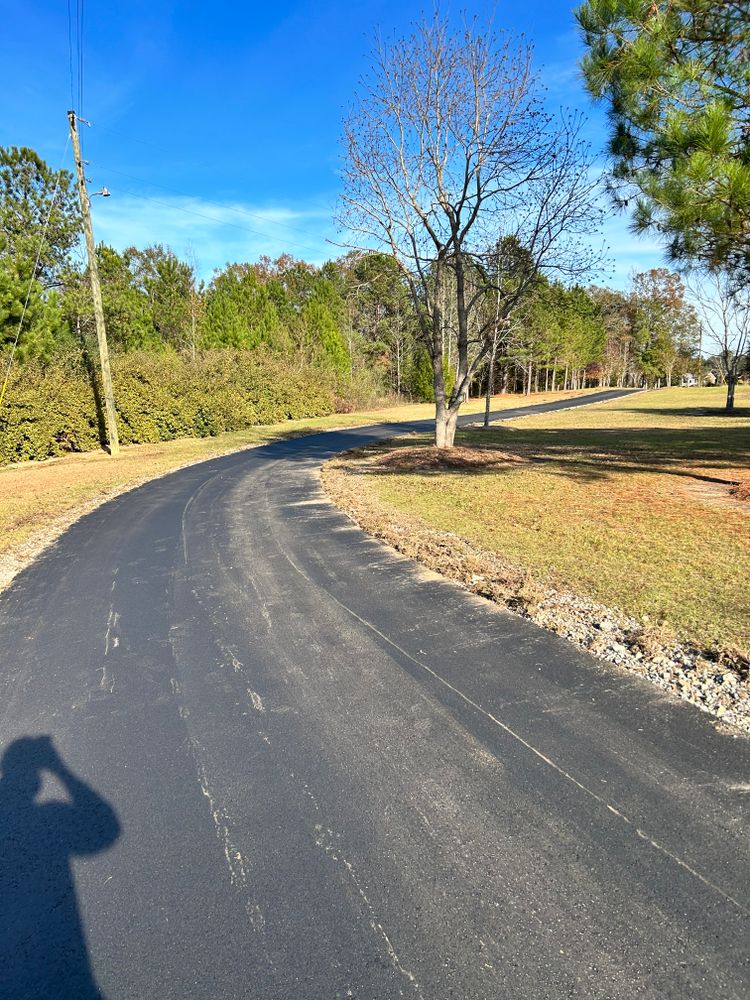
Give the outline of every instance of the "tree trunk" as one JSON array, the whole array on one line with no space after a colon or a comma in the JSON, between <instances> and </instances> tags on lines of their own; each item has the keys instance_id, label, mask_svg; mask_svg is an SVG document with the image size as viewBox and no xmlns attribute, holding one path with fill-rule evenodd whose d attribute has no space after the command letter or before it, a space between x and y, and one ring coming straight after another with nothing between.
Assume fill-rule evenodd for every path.
<instances>
[{"instance_id":1,"label":"tree trunk","mask_svg":"<svg viewBox=\"0 0 750 1000\"><path fill-rule=\"evenodd\" d=\"M732 372L727 374L727 388L726 411L730 412L734 410L735 394L737 379L736 373Z\"/></svg>"},{"instance_id":2,"label":"tree trunk","mask_svg":"<svg viewBox=\"0 0 750 1000\"><path fill-rule=\"evenodd\" d=\"M485 406L484 427L489 427L489 418L491 406L491 399L494 393L494 377L495 361L497 345L497 330L494 331L489 363L487 387L486 393Z\"/></svg>"},{"instance_id":3,"label":"tree trunk","mask_svg":"<svg viewBox=\"0 0 750 1000\"><path fill-rule=\"evenodd\" d=\"M435 441L436 448L451 448L454 444L457 423L458 411L445 407L436 406Z\"/></svg>"},{"instance_id":4,"label":"tree trunk","mask_svg":"<svg viewBox=\"0 0 750 1000\"><path fill-rule=\"evenodd\" d=\"M449 448L453 446L457 414L457 408L452 414L447 397L444 376L444 355L443 350L444 342L442 316L438 311L438 315L434 317L433 328L432 354L433 384L436 412L435 413L435 443L438 448Z\"/></svg>"}]
</instances>

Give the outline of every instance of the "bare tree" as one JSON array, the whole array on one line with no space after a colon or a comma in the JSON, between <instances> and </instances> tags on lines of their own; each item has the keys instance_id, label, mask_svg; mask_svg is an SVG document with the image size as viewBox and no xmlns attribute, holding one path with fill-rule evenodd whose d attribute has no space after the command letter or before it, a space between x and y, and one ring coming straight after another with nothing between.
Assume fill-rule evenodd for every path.
<instances>
[{"instance_id":1,"label":"bare tree","mask_svg":"<svg viewBox=\"0 0 750 1000\"><path fill-rule=\"evenodd\" d=\"M709 272L693 275L688 282L688 287L695 302L706 338L716 348L723 375L727 386L726 411L734 410L735 390L747 352L750 347L750 288L738 286L733 277L724 272Z\"/></svg>"},{"instance_id":2,"label":"bare tree","mask_svg":"<svg viewBox=\"0 0 750 1000\"><path fill-rule=\"evenodd\" d=\"M345 185L339 221L356 248L389 252L407 279L419 318L420 336L431 355L436 405L436 445L449 448L453 443L458 413L473 375L502 327L539 272L580 278L601 258L588 239L602 219L596 197L598 186L587 147L581 140L582 119L574 113L550 117L543 109L540 83L532 70L530 45L497 34L475 21L456 33L438 14L417 26L412 37L376 44L372 73L362 82L352 112L344 123ZM510 239L524 250L531 265L505 274L496 264L498 245ZM445 390L443 359L446 322L450 316L457 350L456 382L450 395ZM485 300L500 294L500 309L487 308Z\"/></svg>"}]
</instances>

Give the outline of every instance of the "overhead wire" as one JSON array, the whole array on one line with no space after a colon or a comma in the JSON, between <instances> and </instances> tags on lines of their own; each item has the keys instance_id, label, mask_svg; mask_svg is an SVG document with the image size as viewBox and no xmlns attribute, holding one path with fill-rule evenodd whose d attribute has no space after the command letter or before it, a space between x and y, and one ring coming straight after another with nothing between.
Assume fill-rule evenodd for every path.
<instances>
[{"instance_id":1,"label":"overhead wire","mask_svg":"<svg viewBox=\"0 0 750 1000\"><path fill-rule=\"evenodd\" d=\"M19 341L38 268L48 229L59 190L63 166L67 152L70 137L68 136L65 143L63 154L57 174L55 186L37 249L36 256L18 325L8 361L2 386L0 390L0 407L1 407L6 393L15 354Z\"/></svg>"},{"instance_id":2,"label":"overhead wire","mask_svg":"<svg viewBox=\"0 0 750 1000\"><path fill-rule=\"evenodd\" d=\"M67 0L68 42L68 55L71 97L71 106L80 116L83 112L84 62L84 0L76 0L75 13L73 11L71 0Z\"/></svg>"},{"instance_id":3,"label":"overhead wire","mask_svg":"<svg viewBox=\"0 0 750 1000\"><path fill-rule=\"evenodd\" d=\"M78 20L78 39L79 83L79 100L78 113L81 117L84 113L84 0L77 0Z\"/></svg>"},{"instance_id":4,"label":"overhead wire","mask_svg":"<svg viewBox=\"0 0 750 1000\"><path fill-rule=\"evenodd\" d=\"M71 0L67 0L68 37L69 72L70 80L71 109L75 107L74 71L73 66L73 36L72 21Z\"/></svg>"},{"instance_id":5,"label":"overhead wire","mask_svg":"<svg viewBox=\"0 0 750 1000\"><path fill-rule=\"evenodd\" d=\"M84 88L84 0L76 0L74 13L71 0L66 0L67 11L68 41L68 60L70 81L71 107L79 117L83 114Z\"/></svg>"}]
</instances>

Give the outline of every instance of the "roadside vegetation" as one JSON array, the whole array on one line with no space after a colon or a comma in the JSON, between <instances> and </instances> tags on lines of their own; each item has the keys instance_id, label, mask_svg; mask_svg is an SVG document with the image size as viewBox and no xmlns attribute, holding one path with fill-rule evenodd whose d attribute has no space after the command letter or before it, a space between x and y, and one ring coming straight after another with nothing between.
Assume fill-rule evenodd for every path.
<instances>
[{"instance_id":1,"label":"roadside vegetation","mask_svg":"<svg viewBox=\"0 0 750 1000\"><path fill-rule=\"evenodd\" d=\"M457 305L455 275L426 268L422 292L411 285L408 270L388 253L353 251L320 267L287 256L229 264L204 284L193 265L162 244L118 250L101 244L97 251L121 442L148 444L188 436L207 437L276 422L352 411L393 401L434 401L437 357L439 390L456 410L481 393L566 391L604 386L666 385L686 377L724 381L727 372L726 351L700 360L698 322L679 275L663 268L634 276L628 290L616 291L590 285L529 260L519 233L481 250L492 266L479 282L482 255L465 263L477 308L470 330ZM104 438L98 358L87 270L77 257L80 223L69 172L52 170L32 149L0 146L0 464L99 449ZM439 327L423 328L424 310L439 299ZM42 241L46 217L52 221Z\"/></svg>"},{"instance_id":2,"label":"roadside vegetation","mask_svg":"<svg viewBox=\"0 0 750 1000\"><path fill-rule=\"evenodd\" d=\"M720 389L675 389L637 395L582 410L537 415L492 428L459 431L454 453L440 454L424 438L413 438L333 463L328 475L333 494L345 492L345 506L357 517L358 496L376 501L377 511L370 510L365 526L398 544L399 524L404 518L443 533L448 549L452 538L467 541L473 549L500 557L533 602L534 584L578 595L635 618L652 632L746 661L750 654L750 508L746 485L750 463L750 388L739 387L734 415L724 413ZM357 485L353 493L343 485L348 481Z\"/></svg>"}]
</instances>

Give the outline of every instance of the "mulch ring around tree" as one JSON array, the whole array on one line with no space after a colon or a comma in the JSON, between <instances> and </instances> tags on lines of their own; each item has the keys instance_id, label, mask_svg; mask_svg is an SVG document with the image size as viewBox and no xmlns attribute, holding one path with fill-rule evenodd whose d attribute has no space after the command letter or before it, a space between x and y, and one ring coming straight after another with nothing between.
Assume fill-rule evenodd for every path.
<instances>
[{"instance_id":1,"label":"mulch ring around tree","mask_svg":"<svg viewBox=\"0 0 750 1000\"><path fill-rule=\"evenodd\" d=\"M491 471L513 465L525 464L528 460L516 454L491 447L468 447L458 446L448 449L441 449L434 446L414 446L397 448L389 451L376 461L368 465L367 472L433 472L473 470L478 471Z\"/></svg>"},{"instance_id":2,"label":"mulch ring around tree","mask_svg":"<svg viewBox=\"0 0 750 1000\"><path fill-rule=\"evenodd\" d=\"M745 478L730 488L730 494L736 499L750 504L750 478Z\"/></svg>"}]
</instances>

